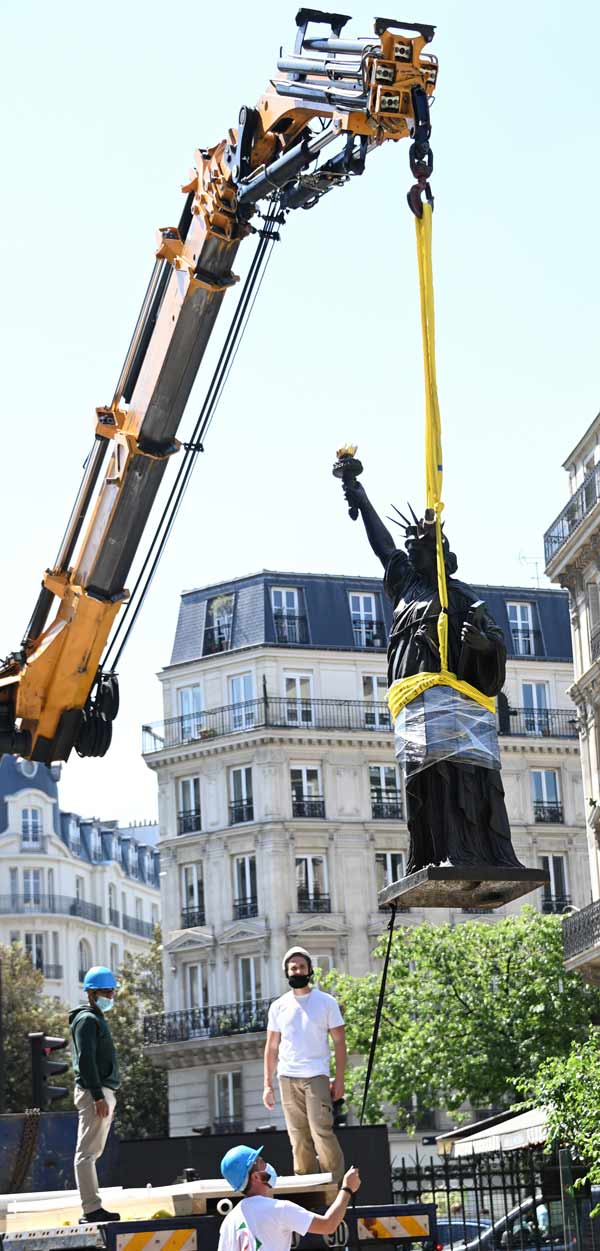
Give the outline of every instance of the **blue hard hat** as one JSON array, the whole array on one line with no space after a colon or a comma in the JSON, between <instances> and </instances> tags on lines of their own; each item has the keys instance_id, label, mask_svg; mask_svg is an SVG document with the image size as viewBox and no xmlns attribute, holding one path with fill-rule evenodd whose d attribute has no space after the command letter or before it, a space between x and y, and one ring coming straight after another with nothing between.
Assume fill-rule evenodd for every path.
<instances>
[{"instance_id":1,"label":"blue hard hat","mask_svg":"<svg viewBox=\"0 0 600 1251\"><path fill-rule=\"evenodd\" d=\"M114 974L107 966L94 966L87 971L84 978L83 985L84 990L99 989L115 989L118 984Z\"/></svg>"},{"instance_id":2,"label":"blue hard hat","mask_svg":"<svg viewBox=\"0 0 600 1251\"><path fill-rule=\"evenodd\" d=\"M235 1191L241 1191L245 1189L252 1166L265 1148L253 1149L244 1145L240 1145L229 1150L222 1159L220 1167L222 1175Z\"/></svg>"}]
</instances>

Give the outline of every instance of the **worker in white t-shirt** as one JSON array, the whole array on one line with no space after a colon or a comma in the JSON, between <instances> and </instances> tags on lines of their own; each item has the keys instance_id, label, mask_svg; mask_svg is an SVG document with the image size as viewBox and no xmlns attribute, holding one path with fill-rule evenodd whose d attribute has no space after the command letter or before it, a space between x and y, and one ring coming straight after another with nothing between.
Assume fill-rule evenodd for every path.
<instances>
[{"instance_id":1,"label":"worker in white t-shirt","mask_svg":"<svg viewBox=\"0 0 600 1251\"><path fill-rule=\"evenodd\" d=\"M275 1104L273 1083L276 1066L286 1124L292 1147L295 1174L331 1172L335 1181L340 1183L344 1172L343 1154L333 1130L333 1100L343 1099L346 1058L345 1029L339 1006L332 996L311 985L313 970L311 955L303 947L293 947L286 952L281 965L292 989L273 1002L269 1009L264 1061L264 1080L263 1103L269 1111ZM333 1041L335 1061L335 1075L330 1085L329 1035Z\"/></svg>"},{"instance_id":2,"label":"worker in white t-shirt","mask_svg":"<svg viewBox=\"0 0 600 1251\"><path fill-rule=\"evenodd\" d=\"M333 1234L342 1221L350 1199L360 1186L358 1169L350 1168L344 1177L342 1186L334 1201L324 1215L317 1215L288 1200L277 1200L272 1197L277 1175L273 1167L264 1160L261 1154L263 1148L253 1149L242 1145L229 1150L221 1161L221 1173L234 1190L242 1192L245 1197L226 1216L221 1226L218 1251L261 1251L290 1251L293 1233L303 1236L308 1232L323 1235Z\"/></svg>"}]
</instances>

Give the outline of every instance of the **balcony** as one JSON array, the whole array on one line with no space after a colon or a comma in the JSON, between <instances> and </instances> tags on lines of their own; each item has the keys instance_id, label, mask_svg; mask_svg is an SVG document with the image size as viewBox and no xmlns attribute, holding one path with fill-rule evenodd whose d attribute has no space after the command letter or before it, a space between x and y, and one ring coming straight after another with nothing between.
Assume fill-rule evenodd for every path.
<instances>
[{"instance_id":1,"label":"balcony","mask_svg":"<svg viewBox=\"0 0 600 1251\"><path fill-rule=\"evenodd\" d=\"M254 820L253 800L232 801L229 806L229 824L233 825L246 822L250 822Z\"/></svg>"},{"instance_id":2,"label":"balcony","mask_svg":"<svg viewBox=\"0 0 600 1251\"><path fill-rule=\"evenodd\" d=\"M581 524L594 507L600 497L600 463L594 468L571 498L545 534L544 541L545 560L547 567L568 539Z\"/></svg>"},{"instance_id":3,"label":"balcony","mask_svg":"<svg viewBox=\"0 0 600 1251\"><path fill-rule=\"evenodd\" d=\"M215 1119L213 1126L213 1134L241 1134L244 1128L244 1124L243 1120L229 1117Z\"/></svg>"},{"instance_id":4,"label":"balcony","mask_svg":"<svg viewBox=\"0 0 600 1251\"><path fill-rule=\"evenodd\" d=\"M543 655L544 651L542 644L542 639L541 632L535 629L519 628L511 625L512 652L514 656L531 657L539 657Z\"/></svg>"},{"instance_id":5,"label":"balcony","mask_svg":"<svg viewBox=\"0 0 600 1251\"><path fill-rule=\"evenodd\" d=\"M74 916L101 924L103 921L102 908L96 905L76 898L57 895L36 895L32 898L21 894L16 894L5 896L0 896L0 914L9 915L25 915L48 914Z\"/></svg>"},{"instance_id":6,"label":"balcony","mask_svg":"<svg viewBox=\"0 0 600 1251\"><path fill-rule=\"evenodd\" d=\"M55 965L44 963L42 970L45 979L50 980L57 980L59 981L63 979L63 965Z\"/></svg>"},{"instance_id":7,"label":"balcony","mask_svg":"<svg viewBox=\"0 0 600 1251\"><path fill-rule=\"evenodd\" d=\"M188 928L203 927L206 923L205 912L203 907L195 907L193 908L186 908L182 910L181 917L181 922L182 928Z\"/></svg>"},{"instance_id":8,"label":"balcony","mask_svg":"<svg viewBox=\"0 0 600 1251\"><path fill-rule=\"evenodd\" d=\"M108 911L109 921L109 925L116 928L120 928L120 914L115 908L109 907Z\"/></svg>"},{"instance_id":9,"label":"balcony","mask_svg":"<svg viewBox=\"0 0 600 1251\"><path fill-rule=\"evenodd\" d=\"M542 912L546 914L555 914L559 915L565 912L572 906L571 896L565 895L563 896L553 896L543 897L542 902Z\"/></svg>"},{"instance_id":10,"label":"balcony","mask_svg":"<svg viewBox=\"0 0 600 1251\"><path fill-rule=\"evenodd\" d=\"M159 1045L172 1042L179 1042L204 1037L209 1038L229 1036L266 1031L270 1000L260 1000L253 1002L215 1006L154 1015L144 1017L144 1045Z\"/></svg>"},{"instance_id":11,"label":"balcony","mask_svg":"<svg viewBox=\"0 0 600 1251\"><path fill-rule=\"evenodd\" d=\"M326 914L331 913L331 901L330 896L325 894L311 895L304 891L298 891L298 913L317 913Z\"/></svg>"},{"instance_id":12,"label":"balcony","mask_svg":"<svg viewBox=\"0 0 600 1251\"><path fill-rule=\"evenodd\" d=\"M372 789L371 794L372 820L402 820L403 814L402 795L397 789Z\"/></svg>"},{"instance_id":13,"label":"balcony","mask_svg":"<svg viewBox=\"0 0 600 1251\"><path fill-rule=\"evenodd\" d=\"M564 951L565 959L571 959L600 946L600 899L585 908L565 918L562 923Z\"/></svg>"},{"instance_id":14,"label":"balcony","mask_svg":"<svg viewBox=\"0 0 600 1251\"><path fill-rule=\"evenodd\" d=\"M129 916L123 913L122 920L122 928L129 933L144 938L152 938L154 929L153 923L144 921L139 918Z\"/></svg>"},{"instance_id":15,"label":"balcony","mask_svg":"<svg viewBox=\"0 0 600 1251\"><path fill-rule=\"evenodd\" d=\"M387 635L385 622L378 620L370 620L354 617L352 621L355 648L382 650L387 648Z\"/></svg>"},{"instance_id":16,"label":"balcony","mask_svg":"<svg viewBox=\"0 0 600 1251\"><path fill-rule=\"evenodd\" d=\"M498 731L501 736L553 737L558 738L578 738L578 727L575 709L557 709L553 708L537 709L519 707L509 709L508 715L509 719L507 728Z\"/></svg>"},{"instance_id":17,"label":"balcony","mask_svg":"<svg viewBox=\"0 0 600 1251\"><path fill-rule=\"evenodd\" d=\"M231 644L232 624L232 620L226 620L218 623L214 625L205 627L204 638L203 655L213 655L230 649Z\"/></svg>"},{"instance_id":18,"label":"balcony","mask_svg":"<svg viewBox=\"0 0 600 1251\"><path fill-rule=\"evenodd\" d=\"M201 812L199 808L182 811L177 814L177 834L182 835L197 832L201 832L202 828L201 819Z\"/></svg>"},{"instance_id":19,"label":"balcony","mask_svg":"<svg viewBox=\"0 0 600 1251\"><path fill-rule=\"evenodd\" d=\"M47 836L40 834L35 835L29 834L28 836L24 835L21 836L20 851L23 854L47 854L48 850L48 840Z\"/></svg>"},{"instance_id":20,"label":"balcony","mask_svg":"<svg viewBox=\"0 0 600 1251\"><path fill-rule=\"evenodd\" d=\"M233 912L234 919L244 919L258 916L258 902L256 897L241 897L235 900L234 899Z\"/></svg>"},{"instance_id":21,"label":"balcony","mask_svg":"<svg viewBox=\"0 0 600 1251\"><path fill-rule=\"evenodd\" d=\"M265 727L288 729L292 726L328 731L386 732L391 726L389 711L385 702L350 700L302 700L269 697L221 707L191 716L177 717L142 727L142 754L147 755L192 743L197 743Z\"/></svg>"},{"instance_id":22,"label":"balcony","mask_svg":"<svg viewBox=\"0 0 600 1251\"><path fill-rule=\"evenodd\" d=\"M591 660L594 662L600 659L600 628L596 628L591 634L590 643Z\"/></svg>"},{"instance_id":23,"label":"balcony","mask_svg":"<svg viewBox=\"0 0 600 1251\"><path fill-rule=\"evenodd\" d=\"M274 616L274 624L275 636L277 643L292 645L299 644L307 644L309 640L307 620L306 616L301 616L289 614L276 614Z\"/></svg>"},{"instance_id":24,"label":"balcony","mask_svg":"<svg viewBox=\"0 0 600 1251\"><path fill-rule=\"evenodd\" d=\"M294 818L317 819L325 819L325 809L324 798L321 796L306 796L302 794L297 794L292 792L292 815Z\"/></svg>"},{"instance_id":25,"label":"balcony","mask_svg":"<svg viewBox=\"0 0 600 1251\"><path fill-rule=\"evenodd\" d=\"M552 824L560 824L564 823L563 807L561 803L557 802L534 801L533 806L535 823Z\"/></svg>"}]
</instances>

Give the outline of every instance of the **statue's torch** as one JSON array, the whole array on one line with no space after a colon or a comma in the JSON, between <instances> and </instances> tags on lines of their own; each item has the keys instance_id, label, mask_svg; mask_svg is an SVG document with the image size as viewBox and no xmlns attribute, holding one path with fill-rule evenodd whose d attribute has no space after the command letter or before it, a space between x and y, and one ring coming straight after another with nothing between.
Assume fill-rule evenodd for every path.
<instances>
[{"instance_id":1,"label":"statue's torch","mask_svg":"<svg viewBox=\"0 0 600 1251\"><path fill-rule=\"evenodd\" d=\"M355 456L357 445L345 445L336 451L337 460L332 469L333 476L342 480L344 486L353 484L363 471L363 465ZM359 510L352 504L349 508L349 515L353 521L358 518Z\"/></svg>"}]
</instances>

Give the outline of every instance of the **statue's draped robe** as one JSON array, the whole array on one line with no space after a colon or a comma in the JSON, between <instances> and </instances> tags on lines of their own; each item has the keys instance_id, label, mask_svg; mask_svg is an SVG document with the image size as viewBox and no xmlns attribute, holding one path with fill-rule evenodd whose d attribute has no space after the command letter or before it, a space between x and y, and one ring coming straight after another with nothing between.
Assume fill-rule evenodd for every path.
<instances>
[{"instance_id":1,"label":"statue's draped robe","mask_svg":"<svg viewBox=\"0 0 600 1251\"><path fill-rule=\"evenodd\" d=\"M410 837L408 874L431 864L519 866L511 841L500 771L447 760L418 771L408 765L406 773L407 820ZM395 606L388 648L388 683L420 672L439 672L440 664L437 637L437 620L440 608L437 584L415 571L404 551L396 550L388 562L384 580L384 590ZM504 682L506 652L502 632L487 613L481 628L493 645L493 650L484 653L465 648L461 677L489 697L498 694ZM461 631L469 609L477 599L475 592L467 585L449 577L447 581L448 597L448 669L457 674L461 652Z\"/></svg>"}]
</instances>

